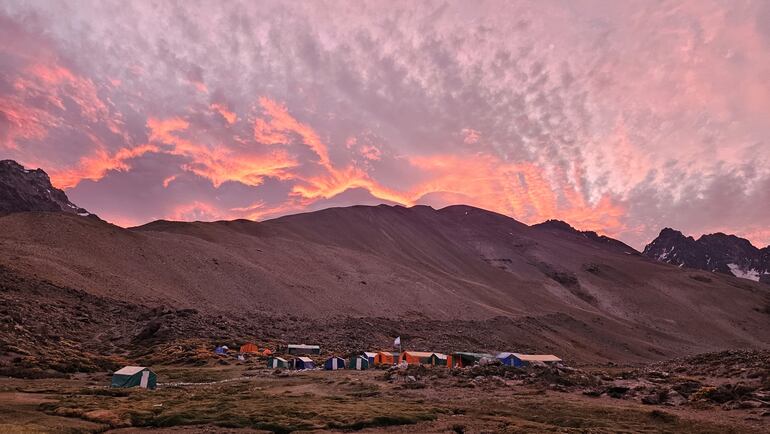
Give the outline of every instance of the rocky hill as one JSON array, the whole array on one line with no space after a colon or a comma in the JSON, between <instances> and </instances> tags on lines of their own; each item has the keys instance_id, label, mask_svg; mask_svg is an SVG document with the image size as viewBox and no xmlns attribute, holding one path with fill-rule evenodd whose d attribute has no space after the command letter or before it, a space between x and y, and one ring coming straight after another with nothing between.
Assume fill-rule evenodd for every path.
<instances>
[{"instance_id":1,"label":"rocky hill","mask_svg":"<svg viewBox=\"0 0 770 434\"><path fill-rule=\"evenodd\" d=\"M710 271L766 283L770 283L770 246L760 249L752 245L748 240L732 235L721 233L703 235L697 240L690 236L685 236L681 232L668 228L664 228L658 237L645 247L643 254L648 257L667 263L684 267Z\"/></svg>"},{"instance_id":2,"label":"rocky hill","mask_svg":"<svg viewBox=\"0 0 770 434\"><path fill-rule=\"evenodd\" d=\"M41 169L27 169L13 160L1 160L0 165L0 212L49 211L70 213L85 216L89 215L88 211L71 203L63 191L52 186L49 177L46 172Z\"/></svg>"}]
</instances>

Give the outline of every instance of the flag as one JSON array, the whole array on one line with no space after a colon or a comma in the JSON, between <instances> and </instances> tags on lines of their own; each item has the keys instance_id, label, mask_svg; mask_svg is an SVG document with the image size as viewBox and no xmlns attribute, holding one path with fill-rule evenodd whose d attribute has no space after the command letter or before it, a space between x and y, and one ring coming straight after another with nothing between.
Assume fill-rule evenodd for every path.
<instances>
[{"instance_id":1,"label":"flag","mask_svg":"<svg viewBox=\"0 0 770 434\"><path fill-rule=\"evenodd\" d=\"M401 339L399 335L394 341L394 347L400 347L401 343Z\"/></svg>"}]
</instances>

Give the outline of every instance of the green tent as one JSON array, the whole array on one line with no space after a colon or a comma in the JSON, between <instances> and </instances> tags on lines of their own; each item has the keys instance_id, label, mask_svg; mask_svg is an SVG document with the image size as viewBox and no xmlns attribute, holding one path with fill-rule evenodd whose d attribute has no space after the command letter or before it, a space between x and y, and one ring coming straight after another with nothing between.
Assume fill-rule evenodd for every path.
<instances>
[{"instance_id":1,"label":"green tent","mask_svg":"<svg viewBox=\"0 0 770 434\"><path fill-rule=\"evenodd\" d=\"M369 368L370 363L368 358L364 356L353 356L350 360L348 365L348 369L359 370L365 370Z\"/></svg>"},{"instance_id":2,"label":"green tent","mask_svg":"<svg viewBox=\"0 0 770 434\"><path fill-rule=\"evenodd\" d=\"M278 357L270 357L267 361L267 367L270 368L276 369L277 368L285 369L289 369L290 365L288 361L282 358Z\"/></svg>"},{"instance_id":3,"label":"green tent","mask_svg":"<svg viewBox=\"0 0 770 434\"><path fill-rule=\"evenodd\" d=\"M146 367L131 366L127 366L115 372L112 377L111 387L141 387L149 389L156 389L157 378L156 374Z\"/></svg>"}]
</instances>

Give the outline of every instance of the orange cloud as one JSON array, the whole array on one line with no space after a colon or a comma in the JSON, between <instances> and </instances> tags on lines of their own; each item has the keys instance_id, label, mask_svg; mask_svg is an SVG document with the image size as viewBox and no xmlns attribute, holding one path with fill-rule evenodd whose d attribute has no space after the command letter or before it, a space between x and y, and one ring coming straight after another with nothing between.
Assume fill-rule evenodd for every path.
<instances>
[{"instance_id":1,"label":"orange cloud","mask_svg":"<svg viewBox=\"0 0 770 434\"><path fill-rule=\"evenodd\" d=\"M193 221L210 221L223 219L228 217L221 215L216 206L205 202L197 201L193 201L192 203L184 204L175 207L167 217L172 220Z\"/></svg>"},{"instance_id":2,"label":"orange cloud","mask_svg":"<svg viewBox=\"0 0 770 434\"><path fill-rule=\"evenodd\" d=\"M300 136L302 140L319 158L320 165L328 169L332 169L327 146L321 140L317 133L309 126L300 122L290 115L285 106L265 97L261 97L259 101L265 112L271 119L270 123L265 125L270 132L277 133L283 137L288 133L294 133Z\"/></svg>"},{"instance_id":3,"label":"orange cloud","mask_svg":"<svg viewBox=\"0 0 770 434\"><path fill-rule=\"evenodd\" d=\"M122 148L113 154L105 150L104 146L99 147L93 154L82 157L74 168L58 169L55 168L50 170L50 177L53 185L63 189L73 188L84 179L96 181L104 177L108 171L113 170L125 171L131 169L126 161L135 158L150 152L158 152L159 149L155 146L147 144L131 148Z\"/></svg>"},{"instance_id":4,"label":"orange cloud","mask_svg":"<svg viewBox=\"0 0 770 434\"><path fill-rule=\"evenodd\" d=\"M213 103L210 105L210 109L220 114L225 120L229 124L233 124L237 121L237 116L234 112L230 111L226 105L219 103Z\"/></svg>"},{"instance_id":5,"label":"orange cloud","mask_svg":"<svg viewBox=\"0 0 770 434\"><path fill-rule=\"evenodd\" d=\"M228 181L235 181L254 186L261 184L266 176L281 179L287 179L292 178L288 170L298 164L285 151L278 149L273 149L268 153L262 154L237 151L226 146L220 145L208 146L183 138L180 134L185 132L190 126L189 122L180 118L158 119L150 118L147 123L150 133L150 142L161 143L172 147L164 148L164 152L189 158L191 162L183 166L184 169L208 179L217 187Z\"/></svg>"},{"instance_id":6,"label":"orange cloud","mask_svg":"<svg viewBox=\"0 0 770 434\"><path fill-rule=\"evenodd\" d=\"M330 160L327 146L312 128L291 116L283 105L262 96L260 103L269 119L257 121L254 133L269 143L287 143L292 136L297 137L319 157L318 164L324 171L316 176L306 176L293 172L288 178L297 181L292 190L297 206L306 205L316 200L330 198L353 188L364 188L377 198L410 206L426 196L438 194L446 197L465 198L464 202L513 216L527 223L533 223L552 218L566 219L580 228L619 231L623 226L621 219L626 210L606 196L592 203L586 200L577 181L582 179L582 169L576 167L572 182L562 173L549 174L539 166L525 162L515 163L505 162L494 156L482 154L466 155L440 155L413 157L408 160L413 167L427 174L429 179L405 191L399 191L385 187L371 178L367 172L353 165L338 168ZM379 149L361 149L372 158L380 158ZM479 132L465 131L467 137L478 141ZM348 139L345 144L349 148L356 144L355 139Z\"/></svg>"},{"instance_id":7,"label":"orange cloud","mask_svg":"<svg viewBox=\"0 0 770 434\"><path fill-rule=\"evenodd\" d=\"M169 188L167 187L171 184L170 183L177 179L178 175L173 175L168 177L163 180L163 184L164 188Z\"/></svg>"},{"instance_id":8,"label":"orange cloud","mask_svg":"<svg viewBox=\"0 0 770 434\"><path fill-rule=\"evenodd\" d=\"M433 192L466 198L469 204L506 214L530 224L552 218L563 219L582 229L600 229L610 233L621 230L623 226L621 219L625 213L624 208L605 196L594 203L589 203L581 192L557 170L556 176L549 176L546 171L534 164L526 162L510 163L489 155L478 154L469 156L445 155L411 158L410 163L428 174L430 179L412 190L411 196L416 200Z\"/></svg>"}]
</instances>

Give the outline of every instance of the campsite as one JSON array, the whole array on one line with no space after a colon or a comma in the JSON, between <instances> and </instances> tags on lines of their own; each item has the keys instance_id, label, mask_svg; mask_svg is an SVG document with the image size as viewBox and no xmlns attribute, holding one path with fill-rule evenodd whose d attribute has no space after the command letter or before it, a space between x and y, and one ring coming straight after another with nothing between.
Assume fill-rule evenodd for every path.
<instances>
[{"instance_id":1,"label":"campsite","mask_svg":"<svg viewBox=\"0 0 770 434\"><path fill-rule=\"evenodd\" d=\"M262 432L329 431L426 432L541 432L545 431L640 432L747 433L762 432L770 415L770 352L725 352L640 367L620 366L573 366L553 354L527 354L516 352L421 351L388 349L329 353L321 345L261 343L253 339L242 343L199 343L189 348L196 357L194 364L177 359L156 359L155 366L126 366L117 370L33 379L0 378L0 415L8 416L12 423L0 422L0 431L14 432L23 429L49 430L54 427L74 431L100 431L125 428L150 429L177 427L214 431L246 428Z\"/></svg>"},{"instance_id":2,"label":"campsite","mask_svg":"<svg viewBox=\"0 0 770 434\"><path fill-rule=\"evenodd\" d=\"M722 353L639 369L616 367L593 368L547 367L517 368L500 364L451 369L423 365L353 370L267 368L260 357L220 364L221 356L215 356L203 367L157 365L158 389L108 387L110 376L102 371L63 378L0 379L0 413L6 416L0 428L3 432L25 429L51 430L54 426L64 430L90 432L131 427L140 428L186 427L219 432L246 428L260 431L285 433L297 431L464 432L622 432L761 433L768 417L761 415L761 409L743 404L759 398L762 378L751 379L767 367L770 353ZM738 375L750 392L715 386ZM649 404L649 396L661 394L655 390L671 390L670 402Z\"/></svg>"}]
</instances>

